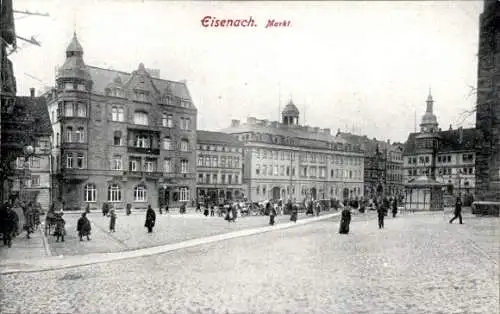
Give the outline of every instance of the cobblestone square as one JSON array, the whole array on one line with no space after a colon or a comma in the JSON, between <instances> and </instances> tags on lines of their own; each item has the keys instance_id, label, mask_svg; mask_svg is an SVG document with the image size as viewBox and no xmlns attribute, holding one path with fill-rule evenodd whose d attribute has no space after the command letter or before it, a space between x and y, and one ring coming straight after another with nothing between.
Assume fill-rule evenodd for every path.
<instances>
[{"instance_id":1,"label":"cobblestone square","mask_svg":"<svg viewBox=\"0 0 500 314\"><path fill-rule=\"evenodd\" d=\"M177 214L167 214L161 215L157 212L156 225L152 234L148 234L144 224L145 212L136 212L127 217L124 213L117 213L116 232L109 233L109 218L96 212L88 215L92 225L92 232L91 241L79 241L76 229L77 220L81 215L74 213L65 215L67 234L64 242L57 242L54 236L48 236L48 242L53 255L74 255L94 253L115 252L168 244L245 229L267 226L269 221L269 216L248 216L238 217L235 223L229 223L221 217L205 217L199 213L189 212L183 215ZM289 215L276 216L276 224L289 222ZM326 211L322 214L335 213L337 211ZM300 215L300 219L305 219L306 215Z\"/></svg>"},{"instance_id":2,"label":"cobblestone square","mask_svg":"<svg viewBox=\"0 0 500 314\"><path fill-rule=\"evenodd\" d=\"M153 256L63 270L5 275L0 277L1 289L0 313L262 313L495 313L499 312L498 275L499 219L464 216L464 225L448 224L449 216L449 214L410 215L387 219L385 229L378 229L376 221L365 216L353 218L350 235L338 235L338 220L332 219L277 231L204 245Z\"/></svg>"}]
</instances>

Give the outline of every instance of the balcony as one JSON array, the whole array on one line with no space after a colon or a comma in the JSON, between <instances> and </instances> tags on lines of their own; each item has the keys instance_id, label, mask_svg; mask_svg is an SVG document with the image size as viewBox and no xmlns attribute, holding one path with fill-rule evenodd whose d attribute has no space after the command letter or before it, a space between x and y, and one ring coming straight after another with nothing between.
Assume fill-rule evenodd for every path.
<instances>
[{"instance_id":1,"label":"balcony","mask_svg":"<svg viewBox=\"0 0 500 314\"><path fill-rule=\"evenodd\" d=\"M161 172L153 171L155 172L141 171L126 171L125 174L126 176L136 178L158 178L163 177L163 173Z\"/></svg>"},{"instance_id":2,"label":"balcony","mask_svg":"<svg viewBox=\"0 0 500 314\"><path fill-rule=\"evenodd\" d=\"M128 153L133 153L155 155L159 155L160 153L160 149L158 148L148 148L132 146L128 146Z\"/></svg>"},{"instance_id":3,"label":"balcony","mask_svg":"<svg viewBox=\"0 0 500 314\"><path fill-rule=\"evenodd\" d=\"M84 150L88 149L88 143L80 142L76 142L76 141L74 142L65 142L61 143L61 148L64 149L80 149Z\"/></svg>"},{"instance_id":4,"label":"balcony","mask_svg":"<svg viewBox=\"0 0 500 314\"><path fill-rule=\"evenodd\" d=\"M67 180L84 181L89 179L89 173L88 175L87 169L71 168L62 168L61 171L62 178L63 178Z\"/></svg>"}]
</instances>

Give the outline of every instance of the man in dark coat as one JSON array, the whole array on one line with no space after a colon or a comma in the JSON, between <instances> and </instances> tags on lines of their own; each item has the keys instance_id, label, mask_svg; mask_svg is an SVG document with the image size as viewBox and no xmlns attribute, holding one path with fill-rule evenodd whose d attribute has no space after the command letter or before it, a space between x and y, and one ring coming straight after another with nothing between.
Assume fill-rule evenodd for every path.
<instances>
[{"instance_id":1,"label":"man in dark coat","mask_svg":"<svg viewBox=\"0 0 500 314\"><path fill-rule=\"evenodd\" d=\"M393 218L395 218L397 214L398 211L397 202L396 198L392 200L392 210Z\"/></svg>"},{"instance_id":2,"label":"man in dark coat","mask_svg":"<svg viewBox=\"0 0 500 314\"><path fill-rule=\"evenodd\" d=\"M384 202L380 202L382 203L377 204L377 205L378 225L380 230L381 229L384 228L384 217L386 214L386 210Z\"/></svg>"},{"instance_id":3,"label":"man in dark coat","mask_svg":"<svg viewBox=\"0 0 500 314\"><path fill-rule=\"evenodd\" d=\"M152 233L153 229L153 228L155 225L156 215L154 211L151 206L152 205L148 205L148 208L146 213L146 217L145 226L148 230L148 233Z\"/></svg>"},{"instance_id":4,"label":"man in dark coat","mask_svg":"<svg viewBox=\"0 0 500 314\"><path fill-rule=\"evenodd\" d=\"M341 213L341 221L339 231L340 234L348 234L349 232L349 227L351 220L351 214L350 210L348 206L345 206Z\"/></svg>"},{"instance_id":5,"label":"man in dark coat","mask_svg":"<svg viewBox=\"0 0 500 314\"><path fill-rule=\"evenodd\" d=\"M290 219L291 221L296 222L298 217L298 207L295 203L293 206L290 202L291 209L290 212L291 212Z\"/></svg>"},{"instance_id":6,"label":"man in dark coat","mask_svg":"<svg viewBox=\"0 0 500 314\"><path fill-rule=\"evenodd\" d=\"M457 218L459 218L459 223L462 224L462 214L461 216L462 208L462 202L460 197L457 197L455 205L454 216L449 222L451 224Z\"/></svg>"},{"instance_id":7,"label":"man in dark coat","mask_svg":"<svg viewBox=\"0 0 500 314\"><path fill-rule=\"evenodd\" d=\"M77 231L81 242L82 240L83 242L83 237L86 236L88 241L90 241L91 226L90 222L86 216L86 212L83 212L81 216L77 222Z\"/></svg>"},{"instance_id":8,"label":"man in dark coat","mask_svg":"<svg viewBox=\"0 0 500 314\"><path fill-rule=\"evenodd\" d=\"M269 217L269 223L270 225L274 225L275 223L275 216L277 215L276 211L273 206L272 207L270 203L267 203L266 206L266 212L268 209Z\"/></svg>"},{"instance_id":9,"label":"man in dark coat","mask_svg":"<svg viewBox=\"0 0 500 314\"><path fill-rule=\"evenodd\" d=\"M0 212L0 231L2 234L4 245L7 245L10 249L12 241L12 238L16 230L17 220L17 215L11 208L10 204L5 204L1 205Z\"/></svg>"}]
</instances>

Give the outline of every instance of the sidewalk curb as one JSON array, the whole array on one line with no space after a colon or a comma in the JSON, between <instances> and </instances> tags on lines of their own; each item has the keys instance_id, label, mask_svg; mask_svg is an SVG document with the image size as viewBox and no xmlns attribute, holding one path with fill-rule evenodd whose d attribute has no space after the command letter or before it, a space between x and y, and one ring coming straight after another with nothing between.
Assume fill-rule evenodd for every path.
<instances>
[{"instance_id":1,"label":"sidewalk curb","mask_svg":"<svg viewBox=\"0 0 500 314\"><path fill-rule=\"evenodd\" d=\"M290 228L332 218L340 215L340 212L317 217L308 218L304 218L295 222L290 222L279 224L272 226L267 226L250 229L246 229L233 232L189 240L176 243L128 251L108 253L96 253L85 255L80 255L63 257L53 256L41 259L19 260L6 261L0 264L0 275L4 275L16 273L26 273L47 271L79 267L128 259L156 255L201 245L253 235L284 229Z\"/></svg>"}]
</instances>

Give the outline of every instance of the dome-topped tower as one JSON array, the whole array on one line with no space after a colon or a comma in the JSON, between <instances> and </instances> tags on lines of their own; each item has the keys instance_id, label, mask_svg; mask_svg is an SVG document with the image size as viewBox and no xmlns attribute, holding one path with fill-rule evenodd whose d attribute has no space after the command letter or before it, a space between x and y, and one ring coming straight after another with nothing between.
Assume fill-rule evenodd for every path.
<instances>
[{"instance_id":1,"label":"dome-topped tower","mask_svg":"<svg viewBox=\"0 0 500 314\"><path fill-rule=\"evenodd\" d=\"M437 132L438 130L438 124L437 119L434 113L433 112L433 104L434 102L431 93L429 89L429 94L427 99L426 102L427 105L425 114L423 115L421 125L420 123L421 132Z\"/></svg>"},{"instance_id":2,"label":"dome-topped tower","mask_svg":"<svg viewBox=\"0 0 500 314\"><path fill-rule=\"evenodd\" d=\"M60 85L64 85L68 83L79 84L84 84L89 90L91 83L91 77L87 67L84 62L83 57L83 49L77 38L76 32L66 50L66 58L65 62L62 67L58 69L56 80Z\"/></svg>"},{"instance_id":3,"label":"dome-topped tower","mask_svg":"<svg viewBox=\"0 0 500 314\"><path fill-rule=\"evenodd\" d=\"M288 104L287 104L282 112L282 115L283 123L289 125L298 125L299 123L299 111L291 99L290 100Z\"/></svg>"}]
</instances>

